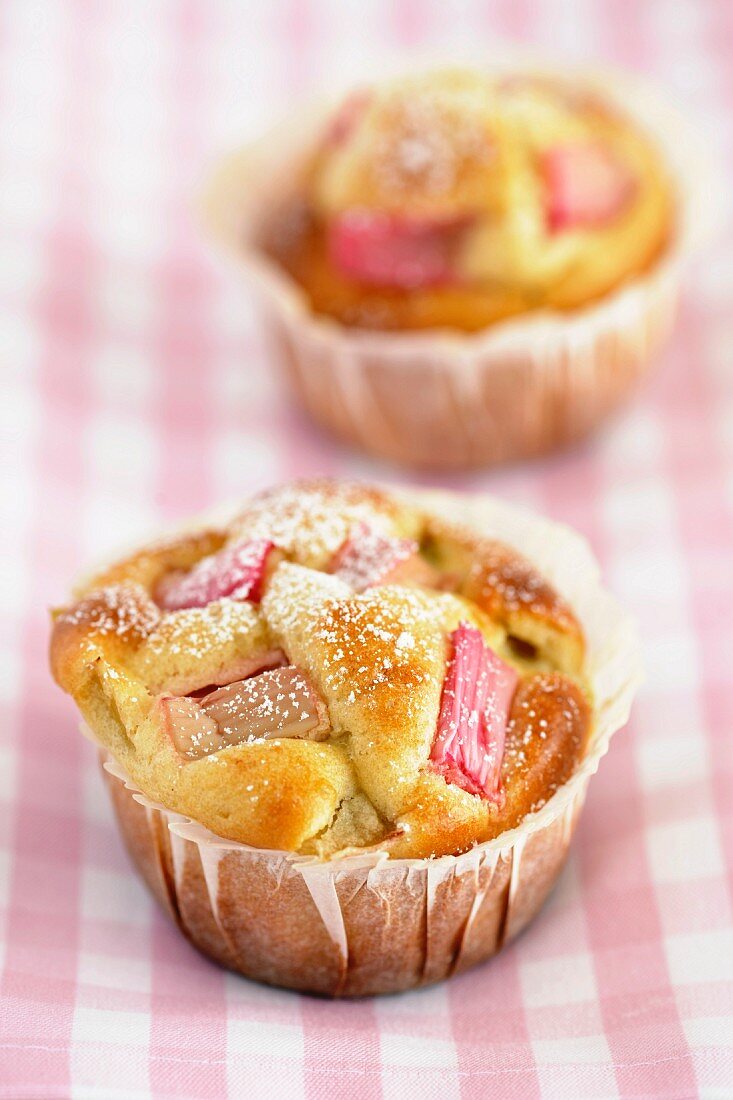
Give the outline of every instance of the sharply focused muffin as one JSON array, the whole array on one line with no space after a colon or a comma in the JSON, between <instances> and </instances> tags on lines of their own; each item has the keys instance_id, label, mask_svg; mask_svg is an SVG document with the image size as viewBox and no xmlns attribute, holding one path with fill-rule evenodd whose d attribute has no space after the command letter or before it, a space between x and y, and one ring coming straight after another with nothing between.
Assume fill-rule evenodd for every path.
<instances>
[{"instance_id":1,"label":"sharply focused muffin","mask_svg":"<svg viewBox=\"0 0 733 1100\"><path fill-rule=\"evenodd\" d=\"M313 310L349 326L390 330L437 328L477 331L509 316L542 309L570 310L594 301L647 270L670 242L674 223L673 191L659 152L644 131L593 90L558 78L450 70L414 76L355 92L332 114L304 172L296 193L274 216L265 234L268 251L304 289Z\"/></svg>"},{"instance_id":2,"label":"sharply focused muffin","mask_svg":"<svg viewBox=\"0 0 733 1100\"><path fill-rule=\"evenodd\" d=\"M328 858L347 849L383 849L391 858L440 856L464 851L517 825L568 780L582 760L592 726L592 702L586 680L583 632L570 607L520 552L375 488L315 481L257 495L227 527L200 530L146 547L86 582L70 605L56 612L51 645L53 675L75 699L97 740L148 798L205 826L218 836L254 846Z\"/></svg>"}]
</instances>

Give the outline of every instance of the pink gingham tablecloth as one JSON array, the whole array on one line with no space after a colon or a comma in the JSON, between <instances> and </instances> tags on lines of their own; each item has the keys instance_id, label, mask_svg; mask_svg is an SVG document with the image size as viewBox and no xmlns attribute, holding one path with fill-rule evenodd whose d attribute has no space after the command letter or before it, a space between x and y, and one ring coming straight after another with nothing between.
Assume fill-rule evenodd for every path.
<instances>
[{"instance_id":1,"label":"pink gingham tablecloth","mask_svg":"<svg viewBox=\"0 0 733 1100\"><path fill-rule=\"evenodd\" d=\"M637 5L537 0L271 3L8 0L0 7L0 462L2 617L0 764L0 1098L20 1098L433 1097L733 1097L733 698L733 237L722 236L691 275L676 342L636 404L594 443L552 461L453 481L538 507L585 532L602 560L609 585L640 617L649 674L628 730L619 736L594 783L568 866L547 907L531 928L494 962L438 988L370 1002L333 1004L255 985L217 969L191 949L156 908L126 861L89 747L77 734L74 708L50 682L46 666L47 611L83 563L211 503L296 474L396 475L330 444L286 406L271 383L255 320L235 279L212 262L188 210L202 168L216 152L248 136L325 76L342 78L391 47L444 49L507 38L577 57L622 62L666 82L704 121L730 172L733 143L733 6L725 0L655 0Z\"/></svg>"}]
</instances>

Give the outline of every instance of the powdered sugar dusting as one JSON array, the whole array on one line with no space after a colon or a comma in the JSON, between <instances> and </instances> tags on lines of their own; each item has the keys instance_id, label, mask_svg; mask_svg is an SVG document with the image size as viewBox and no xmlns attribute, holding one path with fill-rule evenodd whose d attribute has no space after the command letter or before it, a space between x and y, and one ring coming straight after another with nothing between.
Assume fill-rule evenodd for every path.
<instances>
[{"instance_id":1,"label":"powdered sugar dusting","mask_svg":"<svg viewBox=\"0 0 733 1100\"><path fill-rule=\"evenodd\" d=\"M418 548L417 543L409 539L397 539L385 537L365 523L353 529L349 537L337 553L333 569L334 574L358 592L378 583L386 583L398 566L417 554Z\"/></svg>"},{"instance_id":2,"label":"powdered sugar dusting","mask_svg":"<svg viewBox=\"0 0 733 1100\"><path fill-rule=\"evenodd\" d=\"M372 589L362 594L355 594L337 576L319 573L291 564L284 564L278 570L263 603L263 609L278 636L287 644L289 639L299 639L304 657L318 666L319 677L328 699L334 698L351 705L376 707L380 691L388 688L403 699L409 713L413 702L411 695L425 680L425 671L435 651L436 639L441 639L447 596L399 586Z\"/></svg>"},{"instance_id":3,"label":"powdered sugar dusting","mask_svg":"<svg viewBox=\"0 0 733 1100\"><path fill-rule=\"evenodd\" d=\"M314 568L326 569L333 555L356 525L366 524L386 535L391 534L391 504L379 494L357 485L317 482L296 484L264 493L254 499L233 525L234 536L270 539L296 561Z\"/></svg>"},{"instance_id":4,"label":"powdered sugar dusting","mask_svg":"<svg viewBox=\"0 0 733 1100\"><path fill-rule=\"evenodd\" d=\"M353 702L372 687L390 683L401 684L396 675L399 668L410 665L418 682L424 677L417 671L420 643L416 632L397 629L394 601L380 593L372 593L330 606L325 610L315 636L327 646L327 654L324 659L324 680L330 689L339 694L349 685L349 697ZM409 593L400 593L400 619L430 621L422 603L411 599ZM397 636L404 638L402 647L397 646ZM365 674L369 680L365 686Z\"/></svg>"},{"instance_id":5,"label":"powdered sugar dusting","mask_svg":"<svg viewBox=\"0 0 733 1100\"><path fill-rule=\"evenodd\" d=\"M416 190L432 197L447 194L455 187L467 164L491 164L497 152L488 130L490 91L488 80L469 83L447 84L430 81L406 84L393 92L383 107L384 125L375 136L373 155L373 169L376 181L385 193Z\"/></svg>"},{"instance_id":6,"label":"powdered sugar dusting","mask_svg":"<svg viewBox=\"0 0 733 1100\"><path fill-rule=\"evenodd\" d=\"M160 619L155 630L148 636L146 648L151 658L160 659L185 655L190 658L204 660L213 652L220 649L237 638L242 639L255 632L264 636L262 620L256 608L250 604L226 598L214 602L203 608L191 608L167 614Z\"/></svg>"},{"instance_id":7,"label":"powdered sugar dusting","mask_svg":"<svg viewBox=\"0 0 733 1100\"><path fill-rule=\"evenodd\" d=\"M98 635L113 636L128 640L140 640L148 636L156 627L160 618L160 612L141 585L129 583L105 586L92 592L72 607L59 615L57 623L72 626L85 626Z\"/></svg>"}]
</instances>

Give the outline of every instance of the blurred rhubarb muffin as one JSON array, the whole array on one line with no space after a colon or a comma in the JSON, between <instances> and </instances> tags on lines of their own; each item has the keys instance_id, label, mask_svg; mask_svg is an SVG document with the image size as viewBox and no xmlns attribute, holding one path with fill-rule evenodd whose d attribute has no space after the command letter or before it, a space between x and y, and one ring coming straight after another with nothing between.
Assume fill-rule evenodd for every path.
<instances>
[{"instance_id":1,"label":"blurred rhubarb muffin","mask_svg":"<svg viewBox=\"0 0 733 1100\"><path fill-rule=\"evenodd\" d=\"M630 390L668 326L673 292L664 262L677 242L677 194L660 144L612 95L592 83L532 73L448 70L411 76L356 91L297 134L289 131L228 164L214 182L209 203L215 230L237 249L270 267L266 293L279 356L303 401L321 423L381 454L421 466L463 466L537 453L585 434Z\"/></svg>"},{"instance_id":2,"label":"blurred rhubarb muffin","mask_svg":"<svg viewBox=\"0 0 733 1100\"><path fill-rule=\"evenodd\" d=\"M348 326L379 330L452 329L462 332L480 331L507 317L543 309L577 310L647 270L667 247L674 223L671 185L658 151L638 128L590 90L545 78L447 70L353 93L329 121L291 207L275 217L267 245L273 258L303 287L313 310Z\"/></svg>"},{"instance_id":3,"label":"blurred rhubarb muffin","mask_svg":"<svg viewBox=\"0 0 733 1100\"><path fill-rule=\"evenodd\" d=\"M148 546L93 577L54 618L50 658L55 679L73 697L110 767L113 799L128 847L150 885L194 944L250 977L322 992L358 993L400 988L447 975L457 966L470 915L479 930L462 966L490 955L537 910L562 865L578 803L549 816L530 857L511 865L481 862L482 847L532 821L578 774L593 736L595 718L583 629L569 604L521 551L397 495L358 485L316 482L276 489L256 497L226 526L201 529ZM414 962L425 941L425 910L418 898L421 874L432 890L450 884L432 920L451 931L439 960ZM464 879L454 865L463 852L474 870ZM366 865L371 876L367 892L355 903ZM521 902L520 916L507 932L507 912ZM333 958L346 939L355 946ZM400 951L414 959L406 972Z\"/></svg>"}]
</instances>

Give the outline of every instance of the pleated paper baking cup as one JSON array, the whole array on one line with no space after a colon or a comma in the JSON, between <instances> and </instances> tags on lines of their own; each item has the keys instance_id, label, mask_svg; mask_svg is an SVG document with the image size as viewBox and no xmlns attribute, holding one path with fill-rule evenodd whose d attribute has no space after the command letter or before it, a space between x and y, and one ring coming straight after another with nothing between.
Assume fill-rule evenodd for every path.
<instances>
[{"instance_id":1,"label":"pleated paper baking cup","mask_svg":"<svg viewBox=\"0 0 733 1100\"><path fill-rule=\"evenodd\" d=\"M204 954L254 980L331 996L360 996L403 990L438 981L489 958L513 938L539 910L563 866L591 776L595 773L614 733L625 724L641 674L639 646L633 623L600 585L597 566L585 542L569 530L487 497L410 491L411 502L509 543L531 559L568 600L587 633L588 677L594 697L595 722L587 754L575 773L539 811L526 817L518 827L461 855L430 859L393 859L378 849L345 852L327 861L286 852L257 849L216 836L199 824L147 799L129 780L116 761L106 756L104 766L110 795L127 848L155 896L183 932Z\"/></svg>"},{"instance_id":2,"label":"pleated paper baking cup","mask_svg":"<svg viewBox=\"0 0 733 1100\"><path fill-rule=\"evenodd\" d=\"M681 271L688 254L710 235L720 219L720 177L710 168L679 114L635 78L578 72L652 134L667 161L678 197L675 241L651 270L594 304L571 312L543 311L504 321L473 335L438 330L419 333L375 332L344 327L312 312L304 292L260 248L261 227L292 191L329 107L313 106L221 165L206 189L203 214L210 233L236 262L257 294L273 362L294 396L314 420L340 438L396 462L417 467L464 468L538 455L588 435L622 404L644 376L670 334L676 311ZM532 65L526 71L551 73L547 66Z\"/></svg>"}]
</instances>

